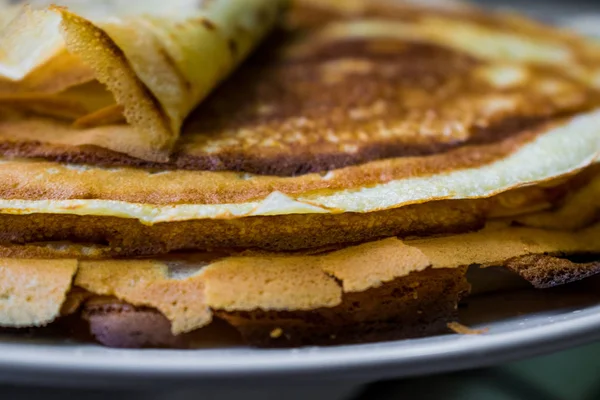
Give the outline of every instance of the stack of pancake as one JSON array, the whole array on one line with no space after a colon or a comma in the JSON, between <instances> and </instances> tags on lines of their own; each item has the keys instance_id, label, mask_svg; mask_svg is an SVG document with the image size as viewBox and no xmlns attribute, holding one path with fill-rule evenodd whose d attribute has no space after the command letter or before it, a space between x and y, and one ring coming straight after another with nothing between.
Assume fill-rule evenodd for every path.
<instances>
[{"instance_id":1,"label":"stack of pancake","mask_svg":"<svg viewBox=\"0 0 600 400\"><path fill-rule=\"evenodd\" d=\"M265 346L352 343L446 333L448 323L456 320L457 303L471 290L466 271L471 266L505 268L541 289L579 280L600 272L600 171L596 165L600 155L600 44L514 15L487 13L462 3L444 2L299 0L291 4L281 0L247 0L110 2L69 1L66 9L34 1L30 8L4 6L0 47L0 312L0 327L20 330L60 325L63 333L84 336L113 347L192 347L216 325L236 330L248 345Z\"/></svg>"}]
</instances>

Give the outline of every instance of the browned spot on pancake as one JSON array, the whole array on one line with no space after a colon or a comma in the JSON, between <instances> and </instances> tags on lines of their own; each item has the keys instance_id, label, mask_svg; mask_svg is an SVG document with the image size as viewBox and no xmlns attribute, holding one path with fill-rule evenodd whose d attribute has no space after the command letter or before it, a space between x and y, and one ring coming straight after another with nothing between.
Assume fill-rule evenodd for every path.
<instances>
[{"instance_id":1,"label":"browned spot on pancake","mask_svg":"<svg viewBox=\"0 0 600 400\"><path fill-rule=\"evenodd\" d=\"M276 155L276 151L247 152L231 147L216 155L203 155L189 154L185 151L176 155L175 162L179 169L227 170L240 171L278 176L294 176L337 169L383 159L406 158L405 162L400 161L395 165L416 166L417 156L435 156L430 159L419 158L419 163L423 167L422 171L425 175L461 168L477 167L497 160L508 155L535 136L526 130L540 125L543 119L516 119L504 121L492 130L477 129L473 138L466 142L435 143L431 142L409 144L403 141L389 142L378 140L360 145L351 143L346 144L345 151L329 152L305 149L299 146L294 153L292 145L288 150ZM387 176L408 176L396 168L387 171ZM517 136L496 144L488 145L513 135ZM442 167L442 160L457 162ZM372 169L368 167L363 170L366 175ZM328 189L336 184L329 181ZM339 171L344 176L346 171ZM189 145L183 141L182 146ZM510 142L514 147L508 148ZM189 152L193 152L193 144ZM322 149L328 146L324 143Z\"/></svg>"},{"instance_id":2,"label":"browned spot on pancake","mask_svg":"<svg viewBox=\"0 0 600 400\"><path fill-rule=\"evenodd\" d=\"M200 18L199 22L209 30L213 31L217 29L216 25L212 22L209 20L205 18Z\"/></svg>"},{"instance_id":3,"label":"browned spot on pancake","mask_svg":"<svg viewBox=\"0 0 600 400\"><path fill-rule=\"evenodd\" d=\"M466 145L497 142L533 126L546 119L588 107L594 95L583 93L581 103L572 108L557 105L552 97L538 94L526 86L509 93L499 91L475 76L474 70L482 64L470 57L435 45L401 42L403 49L395 52L384 51L372 45L396 46L395 41L383 40L375 41L347 40L316 47L290 59L265 64L261 57L255 58L219 90L191 117L176 151L176 157L186 160L186 164L213 170L227 169L274 175L295 175L339 168L385 158L431 155ZM508 104L508 109L496 112L492 109L499 104Z\"/></svg>"},{"instance_id":4,"label":"browned spot on pancake","mask_svg":"<svg viewBox=\"0 0 600 400\"><path fill-rule=\"evenodd\" d=\"M238 47L237 42L233 39L229 39L228 42L228 46L233 56L236 57L238 53Z\"/></svg>"}]
</instances>

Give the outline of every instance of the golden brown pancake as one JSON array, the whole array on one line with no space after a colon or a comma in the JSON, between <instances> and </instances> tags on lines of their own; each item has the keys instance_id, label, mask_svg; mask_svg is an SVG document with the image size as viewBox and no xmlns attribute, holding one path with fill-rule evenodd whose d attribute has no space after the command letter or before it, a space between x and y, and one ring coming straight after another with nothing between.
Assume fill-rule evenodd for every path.
<instances>
[{"instance_id":1,"label":"golden brown pancake","mask_svg":"<svg viewBox=\"0 0 600 400\"><path fill-rule=\"evenodd\" d=\"M540 289L580 280L600 272L597 209L600 109L600 48L583 39L508 15L489 15L470 7L431 8L383 1L302 1L297 3L276 35L190 116L168 162L154 162L89 145L89 138L99 133L95 120L108 121L102 128L126 136L127 128L105 111L74 124L54 118L39 118L37 109L3 112L0 121L0 149L7 158L0 161L0 256L10 258L0 270L5 296L0 298L0 326L14 328L64 324L70 331L76 326L103 344L116 347L193 347L198 336L220 323L253 346L353 343L447 332L447 323L455 320L457 304L469 289L465 271L473 266L508 269ZM35 305L41 298L48 298L43 308Z\"/></svg>"},{"instance_id":2,"label":"golden brown pancake","mask_svg":"<svg viewBox=\"0 0 600 400\"><path fill-rule=\"evenodd\" d=\"M595 168L567 180L513 190L487 199L440 201L406 206L383 211L366 213L314 214L295 214L238 218L210 218L148 224L133 218L95 215L70 215L68 208L65 214L39 213L24 211L23 215L0 214L0 255L6 257L40 258L55 257L82 257L61 244L66 241L81 243L87 250L84 256L89 258L120 257L162 254L179 250L210 249L265 249L273 251L293 251L356 243L392 236L407 237L418 236L422 237L459 233L481 229L490 220L504 225L513 223L536 227L535 221L527 222L539 215L544 215L547 223L564 230L570 225L560 226L565 211L577 207L567 215L574 224L571 230L583 229L598 220L590 211L598 206L593 200L585 207L579 207L577 200L596 186L597 174Z\"/></svg>"},{"instance_id":3,"label":"golden brown pancake","mask_svg":"<svg viewBox=\"0 0 600 400\"><path fill-rule=\"evenodd\" d=\"M0 325L7 327L44 326L65 315L80 315L89 322L92 334L103 343L116 347L159 346L179 346L187 342L187 334L201 330L217 318L223 319L237 329L248 343L255 345L331 344L414 336L442 331L446 322L453 319L457 301L469 290L465 278L466 267L473 265L504 267L517 273L537 287L550 287L582 279L600 272L600 246L596 240L600 225L575 233L513 227L489 228L480 232L446 237L402 241L392 238L317 254L248 253L233 255L215 253L176 255L156 259L83 261L69 260L3 260L0 272L5 294L0 302ZM403 329L395 329L393 325L403 325Z\"/></svg>"},{"instance_id":4,"label":"golden brown pancake","mask_svg":"<svg viewBox=\"0 0 600 400\"><path fill-rule=\"evenodd\" d=\"M68 126L61 122L8 114L0 123L5 155L49 158L65 162L88 163L82 166L40 162L6 161L0 166L0 206L4 214L75 214L138 219L142 224L289 214L375 212L431 201L487 198L509 190L572 175L597 162L600 146L596 127L600 119L595 79L598 50L594 44L544 27L503 15L487 15L475 10L435 12L428 8L400 6L394 13L391 3L365 3L348 14L331 1L329 11L301 7L306 13L334 15L318 23L291 23L191 116L172 161L165 164L145 162L84 144L92 130ZM121 137L128 137L123 125L115 125ZM319 171L298 177L273 176L305 173ZM195 168L226 171L183 171ZM142 168L116 167L125 164Z\"/></svg>"},{"instance_id":5,"label":"golden brown pancake","mask_svg":"<svg viewBox=\"0 0 600 400\"><path fill-rule=\"evenodd\" d=\"M477 10L443 11L402 6L394 13L392 5L375 3L354 12L303 8L304 15L328 15L317 23L292 21L192 115L170 163L148 163L84 144L90 130L68 126L60 121L8 116L0 124L4 155L47 158L63 162L5 160L0 166L0 203L5 242L17 244L69 240L109 247L109 254L130 255L212 247L252 247L291 250L364 241L392 235L408 236L458 232L480 227L488 216L540 211L554 203L542 187L577 174L596 162L600 153L597 129L600 119L595 78L596 46L581 39L509 16L484 14ZM471 205L471 199L489 198L522 187L528 187L508 210L490 210L487 200ZM323 224L322 236L311 232ZM441 200L433 206L416 205ZM224 171L194 171L185 169L228 170ZM442 36L438 26L448 28Z\"/></svg>"},{"instance_id":6,"label":"golden brown pancake","mask_svg":"<svg viewBox=\"0 0 600 400\"><path fill-rule=\"evenodd\" d=\"M455 148L501 142L510 137L521 137L525 129L597 106L600 50L579 38L570 40L559 32L549 35L548 29L507 16L482 14L476 10L462 13L438 13L427 8L394 7L386 2L374 2L359 13L342 13L324 23L306 27L301 24L281 32L190 117L169 163L150 163L129 156L82 145L94 131L78 129L57 121L24 119L22 115L0 126L5 154L82 163L207 170L231 170L273 175L293 175L329 170L381 159L439 154ZM511 151L506 149L482 158L482 164ZM42 140L39 134L40 128L47 132Z\"/></svg>"},{"instance_id":7,"label":"golden brown pancake","mask_svg":"<svg viewBox=\"0 0 600 400\"><path fill-rule=\"evenodd\" d=\"M203 218L185 214L185 210L197 210L198 206L183 203L179 206L167 203L153 206L136 203L116 202L110 199L133 200L129 198L119 198L115 194L138 195L123 183L132 180L108 178L115 173L107 171L107 175L94 175L97 170L49 163L8 162L0 165L0 185L6 188L1 202L20 208L4 208L0 214L0 255L7 257L43 258L50 257L74 257L60 243L66 241L81 243L89 249L89 257L152 255L181 250L238 249L256 248L277 251L291 251L357 243L391 236L408 237L458 233L481 229L489 219L539 226L527 220L543 214L549 225L555 219L559 225L566 210L575 207L567 216L576 224L573 229L583 228L598 220L592 212L596 206L593 201L581 208L576 201L596 186L597 168L588 169L574 176L513 190L485 199L432 201L374 212L318 213L286 213L238 218L229 216ZM169 178L174 172L153 175L140 171L135 177L149 176L155 186L149 186L138 194L152 198L168 191L171 184L174 196L211 195L193 189L195 185L191 178L181 186ZM164 210L168 219L158 223L156 210ZM84 200L102 196L106 200ZM284 207L285 203L274 202L274 206ZM19 184L25 176L27 185ZM214 187L219 188L219 182L213 182ZM222 209L217 203L216 210ZM183 213L179 219L177 212Z\"/></svg>"}]
</instances>

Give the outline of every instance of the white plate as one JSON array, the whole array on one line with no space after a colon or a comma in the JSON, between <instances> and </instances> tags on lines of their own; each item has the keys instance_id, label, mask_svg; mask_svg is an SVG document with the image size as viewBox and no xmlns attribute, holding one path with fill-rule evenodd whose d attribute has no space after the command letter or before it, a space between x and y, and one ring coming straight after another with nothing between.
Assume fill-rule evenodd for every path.
<instances>
[{"instance_id":1,"label":"white plate","mask_svg":"<svg viewBox=\"0 0 600 400\"><path fill-rule=\"evenodd\" d=\"M242 348L177 351L169 350L117 350L103 348L99 346L57 342L43 343L10 337L0 341L0 382L94 386L110 382L111 386L126 386L175 384L204 385L251 383L257 385L278 379L287 382L308 378L315 380L348 379L361 383L378 379L426 374L485 366L567 348L600 339L600 292L597 278L563 288L543 291L525 290L473 298L466 309L461 309L462 317L470 326L489 327L489 332L482 335L450 335L375 344L287 350L265 350Z\"/></svg>"}]
</instances>

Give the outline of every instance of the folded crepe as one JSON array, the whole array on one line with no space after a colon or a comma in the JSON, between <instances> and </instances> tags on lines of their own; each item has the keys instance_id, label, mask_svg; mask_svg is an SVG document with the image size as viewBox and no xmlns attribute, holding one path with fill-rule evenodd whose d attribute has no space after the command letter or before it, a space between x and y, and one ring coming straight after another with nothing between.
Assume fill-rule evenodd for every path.
<instances>
[{"instance_id":1,"label":"folded crepe","mask_svg":"<svg viewBox=\"0 0 600 400\"><path fill-rule=\"evenodd\" d=\"M66 121L9 116L0 121L0 152L6 157L0 164L0 293L0 326L15 328L65 325L69 332L82 324L84 333L111 347L155 346L187 347L219 320L239 332L247 344L274 346L359 342L442 333L469 287L466 270L473 266L506 268L540 289L583 279L599 272L598 210L600 206L600 47L586 39L510 15L485 13L472 7L438 7L384 1L340 2L297 2L285 17L278 32L190 115L168 161L149 160L77 142L81 129Z\"/></svg>"},{"instance_id":2,"label":"folded crepe","mask_svg":"<svg viewBox=\"0 0 600 400\"><path fill-rule=\"evenodd\" d=\"M178 137L185 118L249 53L273 26L285 2L281 0L153 1L136 2L126 1L107 2L67 0L59 3L67 7L49 5L57 2L35 1L29 7L8 7L0 23L0 107L3 119L19 129L30 126L51 130L56 119L72 128L73 137L69 144L99 146L146 160L165 161Z\"/></svg>"}]
</instances>

